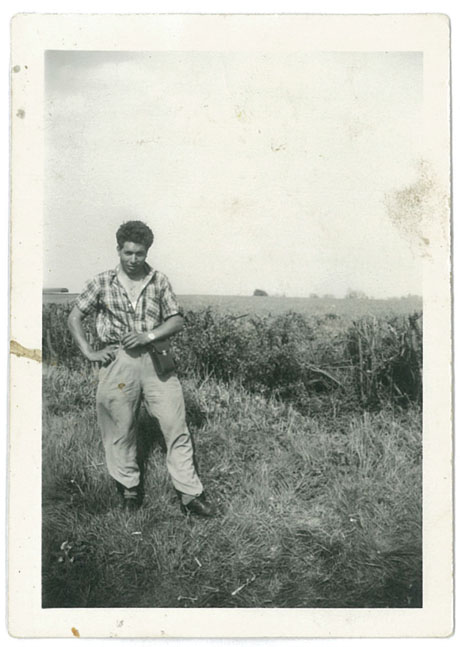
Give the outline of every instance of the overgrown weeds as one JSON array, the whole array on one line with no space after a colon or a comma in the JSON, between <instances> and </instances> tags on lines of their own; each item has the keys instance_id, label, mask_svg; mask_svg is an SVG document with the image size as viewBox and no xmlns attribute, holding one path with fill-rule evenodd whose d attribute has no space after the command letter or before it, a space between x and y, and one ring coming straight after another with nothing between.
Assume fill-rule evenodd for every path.
<instances>
[{"instance_id":1,"label":"overgrown weeds","mask_svg":"<svg viewBox=\"0 0 460 647\"><path fill-rule=\"evenodd\" d=\"M185 401L195 410L195 418L189 421L194 438L198 468L207 490L219 507L219 515L210 521L183 518L166 469L164 451L152 421L144 414L140 426L144 471L145 503L138 514L128 519L122 515L113 483L107 474L93 407L90 402L94 379L90 371L85 375L67 370L70 387L64 390L64 368L45 367L45 410L43 434L43 601L44 607L416 607L421 605L421 432L420 411L415 404L399 413L389 409L378 412L343 414L333 421L302 415L289 404L249 392L234 382L224 384L212 378L198 386L194 380L184 380ZM79 380L89 399L85 407L71 397ZM54 403L50 388L61 387ZM58 411L65 399L69 403L66 411Z\"/></svg>"},{"instance_id":2,"label":"overgrown weeds","mask_svg":"<svg viewBox=\"0 0 460 647\"><path fill-rule=\"evenodd\" d=\"M395 317L364 317L346 325L339 317L307 316L292 312L277 316L239 316L223 315L209 308L204 310L187 312L185 329L174 341L173 345L180 377L193 377L199 382L212 378L225 382L236 381L249 391L291 402L302 412L310 415L321 412L334 416L342 412L371 409L377 410L388 403L399 408L414 403L421 404L422 331L420 314ZM43 338L44 359L54 365L63 365L83 369L85 362L68 333L66 321L70 306L49 304L44 307ZM94 319L85 323L90 342L94 343Z\"/></svg>"},{"instance_id":3,"label":"overgrown weeds","mask_svg":"<svg viewBox=\"0 0 460 647\"><path fill-rule=\"evenodd\" d=\"M43 345L43 607L420 607L422 603L422 495L421 391L422 337L420 316L362 317L351 323L337 317L288 314L277 316L231 316L208 309L188 312L186 328L173 344L184 389L188 423L194 438L198 468L206 489L218 505L219 516L207 521L183 518L167 472L161 435L154 421L141 409L138 444L145 496L143 508L130 519L122 514L112 480L108 477L94 411L97 371L84 360L70 338L66 324L69 306L49 305L44 308ZM93 334L93 319L86 322L88 336Z\"/></svg>"}]
</instances>

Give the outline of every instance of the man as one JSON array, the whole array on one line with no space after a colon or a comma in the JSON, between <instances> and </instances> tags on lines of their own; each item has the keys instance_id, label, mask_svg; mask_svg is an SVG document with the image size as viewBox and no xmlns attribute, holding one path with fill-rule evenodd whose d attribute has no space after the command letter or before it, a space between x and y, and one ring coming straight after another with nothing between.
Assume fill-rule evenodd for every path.
<instances>
[{"instance_id":1,"label":"man","mask_svg":"<svg viewBox=\"0 0 460 647\"><path fill-rule=\"evenodd\" d=\"M194 467L192 442L185 420L185 410L182 389L173 367L168 366L167 355L157 355L155 349L183 328L182 311L166 276L150 267L146 261L148 251L153 242L153 233L147 225L137 220L123 223L116 233L117 247L120 262L116 269L100 273L88 283L69 315L68 324L73 337L83 354L89 361L101 363L96 400L97 416L104 446L108 471L115 480L119 491L123 495L124 507L130 512L136 510L141 503L140 472L136 457L136 420L142 398L150 415L157 418L166 443L167 453L167 466L174 486L180 494L182 511L210 517L213 513L212 506L206 500L202 485ZM95 311L97 335L105 347L97 351L88 344L82 325L83 317Z\"/></svg>"}]
</instances>

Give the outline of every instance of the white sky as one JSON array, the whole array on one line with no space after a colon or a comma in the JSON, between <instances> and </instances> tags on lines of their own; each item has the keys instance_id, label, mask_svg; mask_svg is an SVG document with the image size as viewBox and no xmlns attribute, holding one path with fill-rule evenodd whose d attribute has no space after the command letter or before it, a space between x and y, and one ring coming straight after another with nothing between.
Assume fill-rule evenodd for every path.
<instances>
[{"instance_id":1,"label":"white sky","mask_svg":"<svg viewBox=\"0 0 460 647\"><path fill-rule=\"evenodd\" d=\"M78 292L88 277L116 265L115 231L124 219L141 219L151 226L156 238L148 262L168 274L178 294L251 294L256 287L293 297L329 293L342 297L349 287L380 298L422 292L420 247L403 235L386 213L385 196L416 182L422 154L421 125L423 60L420 53L298 53L284 54L151 52L147 53L48 52L46 60L46 146L45 287L65 287Z\"/></svg>"}]
</instances>

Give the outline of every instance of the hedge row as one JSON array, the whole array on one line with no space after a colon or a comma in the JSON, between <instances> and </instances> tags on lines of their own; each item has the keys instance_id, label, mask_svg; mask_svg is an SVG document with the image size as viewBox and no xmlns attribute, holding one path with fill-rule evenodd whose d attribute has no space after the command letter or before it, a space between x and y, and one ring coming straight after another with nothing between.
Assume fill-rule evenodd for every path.
<instances>
[{"instance_id":1,"label":"hedge row","mask_svg":"<svg viewBox=\"0 0 460 647\"><path fill-rule=\"evenodd\" d=\"M375 317L361 317L350 325L335 315L307 316L292 312L274 316L227 316L211 308L186 312L186 325L182 333L174 339L173 348L179 375L195 377L200 382L211 377L225 382L236 380L249 390L292 402L302 411L311 414L325 409L334 413L353 408L380 409L388 405L404 407L413 402L422 403L422 329L420 312L409 316ZM79 368L86 362L75 345L67 328L67 318L71 306L67 304L45 304L43 312L43 357L45 362ZM89 340L96 346L93 318L84 321Z\"/></svg>"}]
</instances>

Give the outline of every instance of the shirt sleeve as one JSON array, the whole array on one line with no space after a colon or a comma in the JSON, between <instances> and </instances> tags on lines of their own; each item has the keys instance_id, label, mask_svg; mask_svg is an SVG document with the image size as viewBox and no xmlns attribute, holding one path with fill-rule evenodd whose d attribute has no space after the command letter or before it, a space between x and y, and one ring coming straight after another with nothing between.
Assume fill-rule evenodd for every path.
<instances>
[{"instance_id":1,"label":"shirt sleeve","mask_svg":"<svg viewBox=\"0 0 460 647\"><path fill-rule=\"evenodd\" d=\"M97 309L99 293L100 293L100 287L99 283L96 278L87 282L86 286L82 293L76 298L75 304L83 314L87 315L96 310Z\"/></svg>"},{"instance_id":2,"label":"shirt sleeve","mask_svg":"<svg viewBox=\"0 0 460 647\"><path fill-rule=\"evenodd\" d=\"M161 314L163 322L164 321L172 316L179 314L183 316L183 309L180 305L170 283L169 279L163 275L160 296Z\"/></svg>"}]
</instances>

